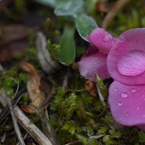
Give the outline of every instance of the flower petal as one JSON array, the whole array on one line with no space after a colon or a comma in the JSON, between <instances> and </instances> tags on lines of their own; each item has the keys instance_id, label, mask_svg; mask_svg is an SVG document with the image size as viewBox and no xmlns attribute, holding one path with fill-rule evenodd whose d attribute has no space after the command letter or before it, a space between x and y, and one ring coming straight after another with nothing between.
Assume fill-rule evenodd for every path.
<instances>
[{"instance_id":1,"label":"flower petal","mask_svg":"<svg viewBox=\"0 0 145 145\"><path fill-rule=\"evenodd\" d=\"M106 31L104 31L106 30L102 28L98 28L94 30L93 30L91 34L89 35L91 36L87 36L88 40L96 46L99 50L101 52L105 54L109 52L111 47L112 47L113 43L117 40L114 38L113 38L111 34L110 34Z\"/></svg>"},{"instance_id":2,"label":"flower petal","mask_svg":"<svg viewBox=\"0 0 145 145\"><path fill-rule=\"evenodd\" d=\"M110 105L110 109L112 114L116 121L117 121L121 124L127 126L137 126L141 128L145 128L145 127L142 126L145 125L145 85L133 86L128 86L120 83L116 81L114 81L111 85L109 89L109 96L108 100Z\"/></svg>"},{"instance_id":3,"label":"flower petal","mask_svg":"<svg viewBox=\"0 0 145 145\"><path fill-rule=\"evenodd\" d=\"M128 76L136 76L140 74L145 71L145 52L138 50L133 50L135 51L131 51L123 56L121 56L123 57L119 60L118 65L117 67L120 74Z\"/></svg>"},{"instance_id":4,"label":"flower petal","mask_svg":"<svg viewBox=\"0 0 145 145\"><path fill-rule=\"evenodd\" d=\"M85 78L95 82L96 80L96 74L100 76L103 80L104 79L110 78L110 76L107 70L106 61L107 55L102 53L98 52L97 48L95 46L91 46L87 51L82 57L81 59L77 64L78 67L81 75L85 77Z\"/></svg>"},{"instance_id":5,"label":"flower petal","mask_svg":"<svg viewBox=\"0 0 145 145\"><path fill-rule=\"evenodd\" d=\"M116 80L125 84L133 85L138 84L145 84L145 70L144 72L145 64L144 60L145 52L145 40L144 42L145 34L145 28L138 28L136 29L131 29L121 34L112 47L108 55L107 62L107 67L110 74L112 78Z\"/></svg>"}]
</instances>

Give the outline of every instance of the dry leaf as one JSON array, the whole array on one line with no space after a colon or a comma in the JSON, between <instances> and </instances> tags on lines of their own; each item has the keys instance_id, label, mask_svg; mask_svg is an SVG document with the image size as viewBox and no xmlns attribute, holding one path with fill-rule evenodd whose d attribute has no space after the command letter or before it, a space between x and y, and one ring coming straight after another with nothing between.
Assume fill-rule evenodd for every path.
<instances>
[{"instance_id":1,"label":"dry leaf","mask_svg":"<svg viewBox=\"0 0 145 145\"><path fill-rule=\"evenodd\" d=\"M38 32L37 35L36 42L36 46L38 58L42 67L43 70L48 74L49 74L56 72L59 68L60 70L60 65L56 62L52 60L51 55L48 49L47 50L46 38L42 32Z\"/></svg>"},{"instance_id":2,"label":"dry leaf","mask_svg":"<svg viewBox=\"0 0 145 145\"><path fill-rule=\"evenodd\" d=\"M29 63L22 61L19 62L21 68L22 68L31 75L37 78L37 79L41 79L40 78L38 75L36 69L33 67L34 66Z\"/></svg>"},{"instance_id":3,"label":"dry leaf","mask_svg":"<svg viewBox=\"0 0 145 145\"><path fill-rule=\"evenodd\" d=\"M26 37L26 35L27 37L29 33L28 32L29 30L27 29L29 28L23 25L8 25L10 26L5 26L0 28L0 45L2 45L6 43L12 42L13 41L22 39Z\"/></svg>"},{"instance_id":4,"label":"dry leaf","mask_svg":"<svg viewBox=\"0 0 145 145\"><path fill-rule=\"evenodd\" d=\"M0 47L0 62L10 62L12 59L12 49L9 44L8 45L4 46L6 45Z\"/></svg>"},{"instance_id":5,"label":"dry leaf","mask_svg":"<svg viewBox=\"0 0 145 145\"><path fill-rule=\"evenodd\" d=\"M25 52L25 48L28 46L28 42L27 40L23 40L21 41L15 41L11 43L5 44L1 46L0 47L0 62L8 62L12 61L14 55L15 57L15 54L21 54Z\"/></svg>"},{"instance_id":6,"label":"dry leaf","mask_svg":"<svg viewBox=\"0 0 145 145\"><path fill-rule=\"evenodd\" d=\"M31 105L21 105L21 109L26 112L32 114L36 113L36 109Z\"/></svg>"},{"instance_id":7,"label":"dry leaf","mask_svg":"<svg viewBox=\"0 0 145 145\"><path fill-rule=\"evenodd\" d=\"M22 62L22 61L19 63L22 68L29 73L29 79L27 83L27 88L29 96L31 100L31 104L26 106L27 105L23 105L22 108L25 112L32 113L36 113L35 108L39 108L38 109L40 108L42 104L45 99L45 95L44 92L42 92L40 88L41 86L41 80L37 73L37 72L34 67L30 64L26 62Z\"/></svg>"},{"instance_id":8,"label":"dry leaf","mask_svg":"<svg viewBox=\"0 0 145 145\"><path fill-rule=\"evenodd\" d=\"M96 88L94 83L92 81L88 80L87 82L86 80L85 86L86 88L92 96L96 96L97 94Z\"/></svg>"},{"instance_id":9,"label":"dry leaf","mask_svg":"<svg viewBox=\"0 0 145 145\"><path fill-rule=\"evenodd\" d=\"M15 55L17 53L23 53L25 51L25 47L28 45L28 41L26 39L22 39L27 37L29 33L28 32L28 27L26 27L22 25L8 25L10 26L6 26L0 27L0 62L8 62L12 60L13 55Z\"/></svg>"}]
</instances>

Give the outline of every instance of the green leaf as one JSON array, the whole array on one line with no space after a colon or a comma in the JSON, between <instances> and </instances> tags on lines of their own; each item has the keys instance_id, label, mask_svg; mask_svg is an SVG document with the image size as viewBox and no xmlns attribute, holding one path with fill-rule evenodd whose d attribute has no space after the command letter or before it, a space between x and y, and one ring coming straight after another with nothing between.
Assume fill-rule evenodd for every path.
<instances>
[{"instance_id":1,"label":"green leaf","mask_svg":"<svg viewBox=\"0 0 145 145\"><path fill-rule=\"evenodd\" d=\"M99 145L98 141L96 139L90 138L92 139L88 139L86 145Z\"/></svg>"},{"instance_id":2,"label":"green leaf","mask_svg":"<svg viewBox=\"0 0 145 145\"><path fill-rule=\"evenodd\" d=\"M14 92L13 88L9 87L6 87L5 90L6 94L11 97L12 97Z\"/></svg>"},{"instance_id":3,"label":"green leaf","mask_svg":"<svg viewBox=\"0 0 145 145\"><path fill-rule=\"evenodd\" d=\"M78 11L79 11L83 4L83 0L69 0L66 2L62 2L57 5L54 12L56 14L54 15L61 16L70 16L70 15L75 17Z\"/></svg>"},{"instance_id":4,"label":"green leaf","mask_svg":"<svg viewBox=\"0 0 145 145\"><path fill-rule=\"evenodd\" d=\"M74 134L77 128L76 124L72 121L70 121L66 123L62 128L63 130L67 130L69 133Z\"/></svg>"},{"instance_id":5,"label":"green leaf","mask_svg":"<svg viewBox=\"0 0 145 145\"><path fill-rule=\"evenodd\" d=\"M12 87L13 86L19 83L19 79L18 78L14 78L14 77L9 76L7 77L3 80L3 85L6 86Z\"/></svg>"},{"instance_id":6,"label":"green leaf","mask_svg":"<svg viewBox=\"0 0 145 145\"><path fill-rule=\"evenodd\" d=\"M118 143L116 141L112 140L112 139L110 135L105 135L103 138L103 142L107 145L117 145Z\"/></svg>"},{"instance_id":7,"label":"green leaf","mask_svg":"<svg viewBox=\"0 0 145 145\"><path fill-rule=\"evenodd\" d=\"M57 60L57 57L59 53L59 47L61 46L54 44L52 44L49 39L47 42L48 51L49 49L51 56L51 57L53 60Z\"/></svg>"},{"instance_id":8,"label":"green leaf","mask_svg":"<svg viewBox=\"0 0 145 145\"><path fill-rule=\"evenodd\" d=\"M119 133L112 130L109 130L109 132L112 136L116 138L120 138L121 137L121 133L120 135Z\"/></svg>"},{"instance_id":9,"label":"green leaf","mask_svg":"<svg viewBox=\"0 0 145 145\"><path fill-rule=\"evenodd\" d=\"M76 134L76 137L84 144L88 143L87 142L87 138L85 136L78 134Z\"/></svg>"},{"instance_id":10,"label":"green leaf","mask_svg":"<svg viewBox=\"0 0 145 145\"><path fill-rule=\"evenodd\" d=\"M19 76L21 80L27 80L28 79L28 75L23 73L20 73Z\"/></svg>"},{"instance_id":11,"label":"green leaf","mask_svg":"<svg viewBox=\"0 0 145 145\"><path fill-rule=\"evenodd\" d=\"M143 131L139 131L138 134L139 137L141 142L145 142L145 132Z\"/></svg>"},{"instance_id":12,"label":"green leaf","mask_svg":"<svg viewBox=\"0 0 145 145\"><path fill-rule=\"evenodd\" d=\"M88 41L86 37L86 36L91 34L91 33L94 29L98 28L97 24L96 23L91 17L86 15L87 14L83 14L79 15L77 18L76 16L75 22L77 30L80 36L81 37L86 41Z\"/></svg>"},{"instance_id":13,"label":"green leaf","mask_svg":"<svg viewBox=\"0 0 145 145\"><path fill-rule=\"evenodd\" d=\"M108 96L108 92L107 88L104 83L102 79L97 75L96 78L97 85L99 88L99 89L104 97L107 97Z\"/></svg>"},{"instance_id":14,"label":"green leaf","mask_svg":"<svg viewBox=\"0 0 145 145\"><path fill-rule=\"evenodd\" d=\"M68 65L72 63L75 57L75 49L74 34L74 30L73 28L65 27L64 31L60 44L59 52L58 57L58 59L60 62L61 63L64 65Z\"/></svg>"},{"instance_id":15,"label":"green leaf","mask_svg":"<svg viewBox=\"0 0 145 145\"><path fill-rule=\"evenodd\" d=\"M97 133L99 134L106 133L108 131L109 127L107 126L103 127L101 127L98 131Z\"/></svg>"},{"instance_id":16,"label":"green leaf","mask_svg":"<svg viewBox=\"0 0 145 145\"><path fill-rule=\"evenodd\" d=\"M47 5L53 8L55 7L58 1L59 0L34 0L42 4Z\"/></svg>"}]
</instances>

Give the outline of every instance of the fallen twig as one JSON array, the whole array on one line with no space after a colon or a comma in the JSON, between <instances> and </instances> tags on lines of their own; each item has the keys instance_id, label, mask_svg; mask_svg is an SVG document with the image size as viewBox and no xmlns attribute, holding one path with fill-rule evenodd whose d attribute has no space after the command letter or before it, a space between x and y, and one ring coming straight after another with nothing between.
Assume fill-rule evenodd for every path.
<instances>
[{"instance_id":1,"label":"fallen twig","mask_svg":"<svg viewBox=\"0 0 145 145\"><path fill-rule=\"evenodd\" d=\"M117 14L120 9L131 0L118 0L112 7L108 13L107 14L102 23L102 28L106 28L108 25L113 19Z\"/></svg>"},{"instance_id":2,"label":"fallen twig","mask_svg":"<svg viewBox=\"0 0 145 145\"><path fill-rule=\"evenodd\" d=\"M63 90L66 90L68 86L68 80L69 70L68 70L64 78L62 86Z\"/></svg>"},{"instance_id":3,"label":"fallen twig","mask_svg":"<svg viewBox=\"0 0 145 145\"><path fill-rule=\"evenodd\" d=\"M4 107L5 105L5 107L0 113L0 124L9 114L10 113L9 108L6 102L6 94L5 93L1 93L0 96L0 102L1 102ZM12 106L16 104L17 104L17 103L21 98L22 94L26 91L26 88L24 88L20 90L13 99L12 102Z\"/></svg>"},{"instance_id":4,"label":"fallen twig","mask_svg":"<svg viewBox=\"0 0 145 145\"><path fill-rule=\"evenodd\" d=\"M35 124L30 123L31 121L21 110L16 104L14 107L14 111L15 115L17 118L18 123L30 134L39 145L53 145L52 143L43 133ZM3 105L6 105L6 102L5 95L1 95L0 93L1 97L0 95L0 101L3 102Z\"/></svg>"},{"instance_id":5,"label":"fallen twig","mask_svg":"<svg viewBox=\"0 0 145 145\"><path fill-rule=\"evenodd\" d=\"M21 145L25 145L25 143L22 136L21 132L19 128L15 114L11 103L9 98L7 96L7 103L9 107L11 116L12 118L13 123L16 134L19 141Z\"/></svg>"},{"instance_id":6,"label":"fallen twig","mask_svg":"<svg viewBox=\"0 0 145 145\"><path fill-rule=\"evenodd\" d=\"M5 143L4 142L6 138L6 133L4 133L1 139L1 143Z\"/></svg>"},{"instance_id":7,"label":"fallen twig","mask_svg":"<svg viewBox=\"0 0 145 145\"><path fill-rule=\"evenodd\" d=\"M23 128L30 134L39 145L53 145L52 143L41 131L35 124L29 123L32 121L25 115L24 114L18 106L14 106L14 110L17 117L18 121Z\"/></svg>"},{"instance_id":8,"label":"fallen twig","mask_svg":"<svg viewBox=\"0 0 145 145\"><path fill-rule=\"evenodd\" d=\"M3 102L5 105L4 101L6 101L7 105L8 103L8 108L9 108L12 120L16 134L20 144L23 145L25 145L25 143L22 136L21 132L19 128L19 126L17 122L17 121L13 108L10 100L8 96L4 96L7 98L5 99L7 100L3 100ZM14 97L14 99L17 93L19 88L19 84L18 83L17 89L15 93Z\"/></svg>"}]
</instances>

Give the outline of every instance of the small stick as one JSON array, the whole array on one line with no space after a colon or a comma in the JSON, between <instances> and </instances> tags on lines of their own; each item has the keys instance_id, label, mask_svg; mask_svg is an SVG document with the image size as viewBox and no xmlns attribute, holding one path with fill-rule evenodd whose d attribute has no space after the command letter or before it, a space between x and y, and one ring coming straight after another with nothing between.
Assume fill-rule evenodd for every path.
<instances>
[{"instance_id":1,"label":"small stick","mask_svg":"<svg viewBox=\"0 0 145 145\"><path fill-rule=\"evenodd\" d=\"M16 104L14 107L14 110L19 123L33 138L39 145L53 145L52 143L42 132L36 125L31 123L31 121L21 110Z\"/></svg>"},{"instance_id":2,"label":"small stick","mask_svg":"<svg viewBox=\"0 0 145 145\"><path fill-rule=\"evenodd\" d=\"M51 142L44 134L36 125L31 123L31 121L22 111L17 105L14 105L14 112L17 118L18 123L31 135L29 136L32 136L35 141L40 145L53 145ZM6 105L6 101L5 97L6 98L5 96L0 94L1 96L0 95L1 100L0 101L2 100L3 103L4 101Z\"/></svg>"},{"instance_id":3,"label":"small stick","mask_svg":"<svg viewBox=\"0 0 145 145\"><path fill-rule=\"evenodd\" d=\"M7 95L6 98L6 99L10 112L14 127L16 134L20 144L23 145L25 145L25 143L22 136L21 131L20 131L18 123L14 112L13 107L9 98L8 97ZM14 99L19 89L19 85L18 83L17 89L14 95Z\"/></svg>"},{"instance_id":4,"label":"small stick","mask_svg":"<svg viewBox=\"0 0 145 145\"><path fill-rule=\"evenodd\" d=\"M62 86L63 90L66 90L68 86L68 78L69 72L68 70L64 78Z\"/></svg>"},{"instance_id":5,"label":"small stick","mask_svg":"<svg viewBox=\"0 0 145 145\"><path fill-rule=\"evenodd\" d=\"M108 25L113 19L117 14L118 11L126 4L131 0L118 0L112 7L108 13L107 14L102 23L102 28L107 28Z\"/></svg>"},{"instance_id":6,"label":"small stick","mask_svg":"<svg viewBox=\"0 0 145 145\"><path fill-rule=\"evenodd\" d=\"M15 114L11 103L9 98L7 96L7 103L9 107L11 116L12 118L13 123L16 134L19 141L21 145L25 145L24 141L19 128L16 117L15 118Z\"/></svg>"},{"instance_id":7,"label":"small stick","mask_svg":"<svg viewBox=\"0 0 145 145\"><path fill-rule=\"evenodd\" d=\"M6 138L6 133L4 133L1 139L1 143L5 143L4 142Z\"/></svg>"},{"instance_id":8,"label":"small stick","mask_svg":"<svg viewBox=\"0 0 145 145\"><path fill-rule=\"evenodd\" d=\"M0 101L5 108L1 110L3 111L0 111L0 124L9 114L10 113L9 108L6 102L7 102L6 99L6 95L7 94L4 93L0 94ZM24 88L20 90L13 99L12 101L12 105L13 107L16 103L17 105L17 102L21 99L22 95L26 90L26 88Z\"/></svg>"}]
</instances>

